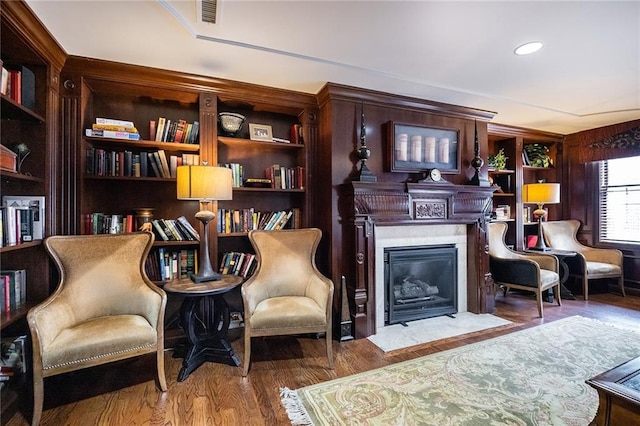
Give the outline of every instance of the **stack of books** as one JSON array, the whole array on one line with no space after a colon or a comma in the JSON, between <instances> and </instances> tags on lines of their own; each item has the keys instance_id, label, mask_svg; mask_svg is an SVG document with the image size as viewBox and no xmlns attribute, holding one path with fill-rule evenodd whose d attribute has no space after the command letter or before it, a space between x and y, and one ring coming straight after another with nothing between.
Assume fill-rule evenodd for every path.
<instances>
[{"instance_id":1,"label":"stack of books","mask_svg":"<svg viewBox=\"0 0 640 426\"><path fill-rule=\"evenodd\" d=\"M96 123L92 124L92 128L85 131L86 136L91 137L109 138L131 140L140 140L140 135L133 122L129 121L107 118L96 118Z\"/></svg>"}]
</instances>

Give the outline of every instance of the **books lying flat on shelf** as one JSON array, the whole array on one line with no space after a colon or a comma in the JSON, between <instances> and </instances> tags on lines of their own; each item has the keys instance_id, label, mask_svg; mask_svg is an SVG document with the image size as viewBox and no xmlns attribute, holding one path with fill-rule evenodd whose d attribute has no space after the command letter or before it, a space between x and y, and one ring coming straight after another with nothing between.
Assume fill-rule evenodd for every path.
<instances>
[{"instance_id":1,"label":"books lying flat on shelf","mask_svg":"<svg viewBox=\"0 0 640 426\"><path fill-rule=\"evenodd\" d=\"M85 134L89 137L98 137L118 139L135 140L140 140L140 136L138 133L134 133L123 131L102 130L86 129Z\"/></svg>"}]
</instances>

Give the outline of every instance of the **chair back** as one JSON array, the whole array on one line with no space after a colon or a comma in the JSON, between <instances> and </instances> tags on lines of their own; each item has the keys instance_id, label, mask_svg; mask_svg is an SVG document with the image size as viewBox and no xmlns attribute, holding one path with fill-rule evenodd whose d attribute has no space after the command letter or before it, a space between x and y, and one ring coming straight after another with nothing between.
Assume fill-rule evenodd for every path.
<instances>
[{"instance_id":1,"label":"chair back","mask_svg":"<svg viewBox=\"0 0 640 426\"><path fill-rule=\"evenodd\" d=\"M59 286L53 295L66 306L70 323L77 323L92 318L103 316L133 313L142 314L155 327L157 320L157 309L151 310L145 315L145 297L136 297L140 292L148 296L150 283L144 270L144 263L154 240L153 233L141 232L140 233L120 234L57 236L51 236L45 240L45 247L56 264L60 275Z\"/></svg>"},{"instance_id":2,"label":"chair back","mask_svg":"<svg viewBox=\"0 0 640 426\"><path fill-rule=\"evenodd\" d=\"M517 254L512 251L504 242L504 237L506 233L507 227L506 223L502 222L491 222L489 225L489 250L490 256L503 259L518 258Z\"/></svg>"},{"instance_id":3,"label":"chair back","mask_svg":"<svg viewBox=\"0 0 640 426\"><path fill-rule=\"evenodd\" d=\"M273 297L297 295L301 296L305 295L307 279L315 274L317 270L315 262L316 251L322 235L321 230L314 228L271 231L258 230L250 231L249 238L254 248L259 262L258 267L254 275L260 277L260 285L267 287L268 297Z\"/></svg>"},{"instance_id":4,"label":"chair back","mask_svg":"<svg viewBox=\"0 0 640 426\"><path fill-rule=\"evenodd\" d=\"M552 248L562 250L576 251L580 252L585 248L577 241L576 236L580 226L580 222L576 220L564 220L560 221L543 222L542 227L546 243Z\"/></svg>"}]
</instances>

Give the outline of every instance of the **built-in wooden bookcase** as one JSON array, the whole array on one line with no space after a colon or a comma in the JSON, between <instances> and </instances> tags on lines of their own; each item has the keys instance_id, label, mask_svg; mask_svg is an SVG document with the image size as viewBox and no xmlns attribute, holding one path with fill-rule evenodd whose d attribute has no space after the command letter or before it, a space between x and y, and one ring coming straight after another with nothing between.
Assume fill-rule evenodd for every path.
<instances>
[{"instance_id":1,"label":"built-in wooden bookcase","mask_svg":"<svg viewBox=\"0 0 640 426\"><path fill-rule=\"evenodd\" d=\"M227 135L219 128L218 145L218 163L222 165L233 163L241 165L242 171L242 181L233 190L233 200L219 202L220 212L252 209L263 214L280 211L293 212L286 228L307 226L308 221L309 201L307 185L310 174L308 167L308 141L304 136L310 134L304 125L302 139L297 141L291 139L291 129L305 120L305 110L298 106L289 107L280 105L261 106L237 101L219 102L218 112L230 112L242 114L246 119L241 129L232 136ZM287 188L260 187L250 186L245 181L249 179L265 179L269 177L266 170L275 165L281 166L297 174L296 184L287 185ZM219 262L224 252L230 251L253 252L247 237L247 231L243 229L230 232L220 227L219 238ZM250 124L271 126L273 137L289 141L283 142L251 140L250 132Z\"/></svg>"},{"instance_id":2,"label":"built-in wooden bookcase","mask_svg":"<svg viewBox=\"0 0 640 426\"><path fill-rule=\"evenodd\" d=\"M493 196L494 208L503 204L511 206L511 215L505 241L517 250L524 250L528 235L538 235L537 223L532 220L531 213L537 206L523 203L522 194L523 184L534 183L541 181L562 183L563 172L562 167L562 135L488 123L488 150L490 155L496 154L502 147L508 158L506 170L501 171L489 170L489 175L504 192L495 191ZM548 148L548 155L552 163L546 167L532 166L527 163L526 146L533 144L543 145ZM556 220L561 219L561 208L557 205L544 205L549 212L548 220ZM567 190L561 187L562 194Z\"/></svg>"},{"instance_id":3,"label":"built-in wooden bookcase","mask_svg":"<svg viewBox=\"0 0 640 426\"><path fill-rule=\"evenodd\" d=\"M516 144L513 139L499 140L489 137L489 153L496 154L501 150L507 158L505 167L493 167L489 165L488 175L492 184L498 187L493 194L493 203L494 211L492 214L492 220L496 220L508 222L507 233L505 237L505 241L508 245L515 246L516 236L516 216L517 212L516 195L518 191L516 176L516 170L517 166L516 161ZM508 213L503 211L507 209Z\"/></svg>"},{"instance_id":4,"label":"built-in wooden bookcase","mask_svg":"<svg viewBox=\"0 0 640 426\"><path fill-rule=\"evenodd\" d=\"M56 204L59 169L55 161L56 143L55 134L56 130L59 74L67 55L53 39L24 2L2 2L0 32L1 39L0 56L4 67L24 71L25 67L33 73L33 90L23 86L21 102L8 95L0 95L1 144L10 149L18 143L25 143L31 152L24 160L20 169L15 172L4 170L0 171L1 184L0 195L45 197L44 237L55 233L56 210L52 207ZM25 318L29 308L42 301L49 295L54 285L51 281L49 259L41 240L0 247L0 262L3 270L26 269L26 303L9 312L0 313L0 325L3 338L28 334ZM12 380L1 390L0 401L2 424L6 423L20 406L28 406L28 386L23 375L21 380Z\"/></svg>"}]
</instances>

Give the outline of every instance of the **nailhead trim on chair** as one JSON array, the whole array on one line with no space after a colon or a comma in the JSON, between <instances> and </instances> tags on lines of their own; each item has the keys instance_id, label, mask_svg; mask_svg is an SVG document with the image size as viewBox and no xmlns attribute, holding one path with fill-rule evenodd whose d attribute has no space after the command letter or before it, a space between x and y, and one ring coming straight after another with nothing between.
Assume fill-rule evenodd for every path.
<instances>
[{"instance_id":1,"label":"nailhead trim on chair","mask_svg":"<svg viewBox=\"0 0 640 426\"><path fill-rule=\"evenodd\" d=\"M115 355L147 348L155 347L155 344L147 344L147 345L135 347L128 350L123 350L115 352L100 355L78 360L67 362L45 367L43 367L43 370L48 370L70 365L82 363L88 361Z\"/></svg>"}]
</instances>

